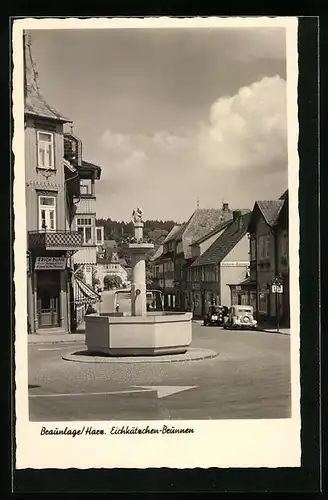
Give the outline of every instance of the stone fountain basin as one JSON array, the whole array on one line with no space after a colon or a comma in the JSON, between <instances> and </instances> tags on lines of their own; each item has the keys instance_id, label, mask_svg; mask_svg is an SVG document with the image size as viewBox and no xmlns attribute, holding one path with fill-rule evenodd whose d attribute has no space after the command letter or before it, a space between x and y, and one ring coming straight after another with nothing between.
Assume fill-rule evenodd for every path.
<instances>
[{"instance_id":1,"label":"stone fountain basin","mask_svg":"<svg viewBox=\"0 0 328 500\"><path fill-rule=\"evenodd\" d=\"M134 356L178 354L185 353L190 345L192 340L192 313L188 312L184 313L167 313L156 312L149 313L145 316L134 316L117 313L110 314L106 313L98 314L92 314L85 317L86 343L88 352L94 354L116 356Z\"/></svg>"}]
</instances>

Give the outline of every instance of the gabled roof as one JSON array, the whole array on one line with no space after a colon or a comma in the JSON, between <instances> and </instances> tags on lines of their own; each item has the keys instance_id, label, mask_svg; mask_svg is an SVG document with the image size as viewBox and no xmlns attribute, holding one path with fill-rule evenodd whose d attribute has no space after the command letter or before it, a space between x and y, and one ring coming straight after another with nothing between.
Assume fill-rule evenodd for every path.
<instances>
[{"instance_id":1,"label":"gabled roof","mask_svg":"<svg viewBox=\"0 0 328 500\"><path fill-rule=\"evenodd\" d=\"M63 115L48 104L42 95L39 86L38 75L32 53L31 42L31 35L28 33L24 33L23 37L24 51L24 93L25 101L24 112L26 114L67 123L72 121L65 117Z\"/></svg>"},{"instance_id":2,"label":"gabled roof","mask_svg":"<svg viewBox=\"0 0 328 500\"><path fill-rule=\"evenodd\" d=\"M185 227L182 236L184 256L187 259L191 258L191 249L190 245L194 242L198 240L211 231L221 223L232 218L232 210L214 209L197 209L192 215Z\"/></svg>"},{"instance_id":3,"label":"gabled roof","mask_svg":"<svg viewBox=\"0 0 328 500\"><path fill-rule=\"evenodd\" d=\"M179 225L175 225L168 234L163 242L164 243L168 243L166 242L172 241L174 240L178 233L182 228L184 226Z\"/></svg>"},{"instance_id":4,"label":"gabled roof","mask_svg":"<svg viewBox=\"0 0 328 500\"><path fill-rule=\"evenodd\" d=\"M279 198L279 200L288 200L288 188Z\"/></svg>"},{"instance_id":5,"label":"gabled roof","mask_svg":"<svg viewBox=\"0 0 328 500\"><path fill-rule=\"evenodd\" d=\"M101 167L90 162L88 162L84 160L82 160L82 166L78 167L81 172L90 170L96 173L96 177L99 180L101 176L101 171L102 171Z\"/></svg>"},{"instance_id":6,"label":"gabled roof","mask_svg":"<svg viewBox=\"0 0 328 500\"><path fill-rule=\"evenodd\" d=\"M219 238L199 257L196 260L192 265L192 267L215 264L221 262L229 253L247 232L249 222L252 214L250 212L241 216L240 219L237 219L230 224Z\"/></svg>"},{"instance_id":7,"label":"gabled roof","mask_svg":"<svg viewBox=\"0 0 328 500\"><path fill-rule=\"evenodd\" d=\"M150 261L154 262L156 260L163 254L163 245L160 245L154 254L151 256Z\"/></svg>"},{"instance_id":8,"label":"gabled roof","mask_svg":"<svg viewBox=\"0 0 328 500\"><path fill-rule=\"evenodd\" d=\"M277 223L280 212L284 204L284 200L272 200L270 201L256 201L256 204L264 218L268 225L272 227L273 226Z\"/></svg>"},{"instance_id":9,"label":"gabled roof","mask_svg":"<svg viewBox=\"0 0 328 500\"><path fill-rule=\"evenodd\" d=\"M191 245L191 246L198 245L214 235L219 232L226 228L230 224L233 222L233 214L229 219L219 223L216 227L207 233L197 240L194 241ZM250 210L248 209L236 209L233 211L238 211L243 215L250 212Z\"/></svg>"}]
</instances>

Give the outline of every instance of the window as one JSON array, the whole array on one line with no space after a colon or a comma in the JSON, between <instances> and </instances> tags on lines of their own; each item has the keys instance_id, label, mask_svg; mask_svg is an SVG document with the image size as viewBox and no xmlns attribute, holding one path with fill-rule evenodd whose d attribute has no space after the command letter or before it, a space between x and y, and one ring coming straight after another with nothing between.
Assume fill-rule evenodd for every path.
<instances>
[{"instance_id":1,"label":"window","mask_svg":"<svg viewBox=\"0 0 328 500\"><path fill-rule=\"evenodd\" d=\"M96 244L99 245L103 245L104 241L104 227L96 227Z\"/></svg>"},{"instance_id":2,"label":"window","mask_svg":"<svg viewBox=\"0 0 328 500\"><path fill-rule=\"evenodd\" d=\"M89 244L90 246L93 242L92 235L92 219L90 218L77 218L76 227L77 225L77 230L82 236L82 243L86 245Z\"/></svg>"},{"instance_id":3,"label":"window","mask_svg":"<svg viewBox=\"0 0 328 500\"><path fill-rule=\"evenodd\" d=\"M80 194L83 195L92 195L92 180L90 179L80 179Z\"/></svg>"},{"instance_id":4,"label":"window","mask_svg":"<svg viewBox=\"0 0 328 500\"><path fill-rule=\"evenodd\" d=\"M38 200L39 202L39 230L54 231L56 228L56 198L53 196L39 196Z\"/></svg>"},{"instance_id":5,"label":"window","mask_svg":"<svg viewBox=\"0 0 328 500\"><path fill-rule=\"evenodd\" d=\"M253 261L256 260L256 241L254 237L252 237L251 242L251 259L249 260Z\"/></svg>"},{"instance_id":6,"label":"window","mask_svg":"<svg viewBox=\"0 0 328 500\"><path fill-rule=\"evenodd\" d=\"M282 257L287 257L288 240L287 236L287 232L285 231L284 231L281 238L281 253Z\"/></svg>"},{"instance_id":7,"label":"window","mask_svg":"<svg viewBox=\"0 0 328 500\"><path fill-rule=\"evenodd\" d=\"M38 131L37 134L38 159L38 168L53 169L55 168L54 161L54 146L53 133L49 132L44 132Z\"/></svg>"},{"instance_id":8,"label":"window","mask_svg":"<svg viewBox=\"0 0 328 500\"><path fill-rule=\"evenodd\" d=\"M270 235L268 235L265 237L264 250L264 258L267 258L267 260L270 256L270 244L271 240Z\"/></svg>"},{"instance_id":9,"label":"window","mask_svg":"<svg viewBox=\"0 0 328 500\"><path fill-rule=\"evenodd\" d=\"M260 236L258 240L258 249L259 259L263 259L264 253L264 241L263 236Z\"/></svg>"}]
</instances>

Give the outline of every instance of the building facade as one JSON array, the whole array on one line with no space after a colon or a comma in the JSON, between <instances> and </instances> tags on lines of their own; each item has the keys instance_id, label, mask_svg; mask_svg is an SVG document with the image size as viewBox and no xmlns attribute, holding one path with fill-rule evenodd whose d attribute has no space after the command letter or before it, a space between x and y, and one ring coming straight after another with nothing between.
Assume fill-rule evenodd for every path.
<instances>
[{"instance_id":1,"label":"building facade","mask_svg":"<svg viewBox=\"0 0 328 500\"><path fill-rule=\"evenodd\" d=\"M97 248L103 244L104 240L104 228L100 226L96 226L96 181L99 181L101 176L101 168L98 166L84 160L82 156L82 142L72 131L64 133L65 147L65 156L78 170L80 187L79 192L79 196L74 199L75 212L73 224L75 230L81 235L82 243L82 247L74 256L72 260L75 271L79 270L85 282L89 287L93 287L93 277L95 276L97 260Z\"/></svg>"},{"instance_id":2,"label":"building facade","mask_svg":"<svg viewBox=\"0 0 328 500\"><path fill-rule=\"evenodd\" d=\"M158 289L162 291L163 295L164 309L175 309L176 305L176 290L174 285L175 275L174 263L176 251L176 237L181 230L181 226L176 224L172 229L163 242L158 252L156 252L151 260L152 264L153 272L157 282L156 285Z\"/></svg>"},{"instance_id":3,"label":"building facade","mask_svg":"<svg viewBox=\"0 0 328 500\"><path fill-rule=\"evenodd\" d=\"M189 271L189 286L194 315L201 317L206 313L210 304L231 306L231 294L229 285L232 283L238 283L245 278L249 267L249 245L247 232L248 224L251 214L238 211L233 211L233 215L232 219L223 224L216 238L212 243L192 264Z\"/></svg>"},{"instance_id":4,"label":"building facade","mask_svg":"<svg viewBox=\"0 0 328 500\"><path fill-rule=\"evenodd\" d=\"M71 281L70 262L72 255L82 247L81 235L73 229L74 208L73 199L79 195L78 173L73 165L64 160L63 124L70 121L46 103L40 91L35 65L32 55L31 36L26 32L24 39L25 148L26 211L27 233L27 282L28 330L32 333L43 332L47 330L59 332L71 332Z\"/></svg>"},{"instance_id":5,"label":"building facade","mask_svg":"<svg viewBox=\"0 0 328 500\"><path fill-rule=\"evenodd\" d=\"M117 252L112 252L111 256L102 258L97 258L96 271L96 277L99 281L99 286L102 291L105 287L104 283L105 276L118 276L121 281L123 286L126 287L128 283L128 272L126 268L121 264Z\"/></svg>"},{"instance_id":6,"label":"building facade","mask_svg":"<svg viewBox=\"0 0 328 500\"><path fill-rule=\"evenodd\" d=\"M242 295L248 295L249 304L254 307L259 323L274 325L278 317L281 324L288 327L290 320L289 276L288 225L288 190L279 200L263 201L257 201L254 206L248 229L249 233L250 255L250 271L249 278L232 287L232 292L235 296ZM282 286L282 294L273 293L272 286L277 279Z\"/></svg>"}]
</instances>

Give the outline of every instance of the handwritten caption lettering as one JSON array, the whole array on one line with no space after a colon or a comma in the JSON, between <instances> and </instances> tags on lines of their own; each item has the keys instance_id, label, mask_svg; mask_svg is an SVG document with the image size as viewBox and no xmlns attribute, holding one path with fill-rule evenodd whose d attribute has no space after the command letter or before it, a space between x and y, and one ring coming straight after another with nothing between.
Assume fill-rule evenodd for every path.
<instances>
[{"instance_id":1,"label":"handwritten caption lettering","mask_svg":"<svg viewBox=\"0 0 328 500\"><path fill-rule=\"evenodd\" d=\"M85 435L97 436L95 435L143 435L148 434L152 435L161 434L194 434L194 428L178 428L174 426L170 426L164 425L160 428L155 428L148 425L144 427L123 425L121 426L112 426L107 432L103 429L98 429L91 426L83 426L78 429L74 429L66 427L64 428L49 428L42 425L40 432L41 436L55 436L62 435L74 437Z\"/></svg>"}]
</instances>

